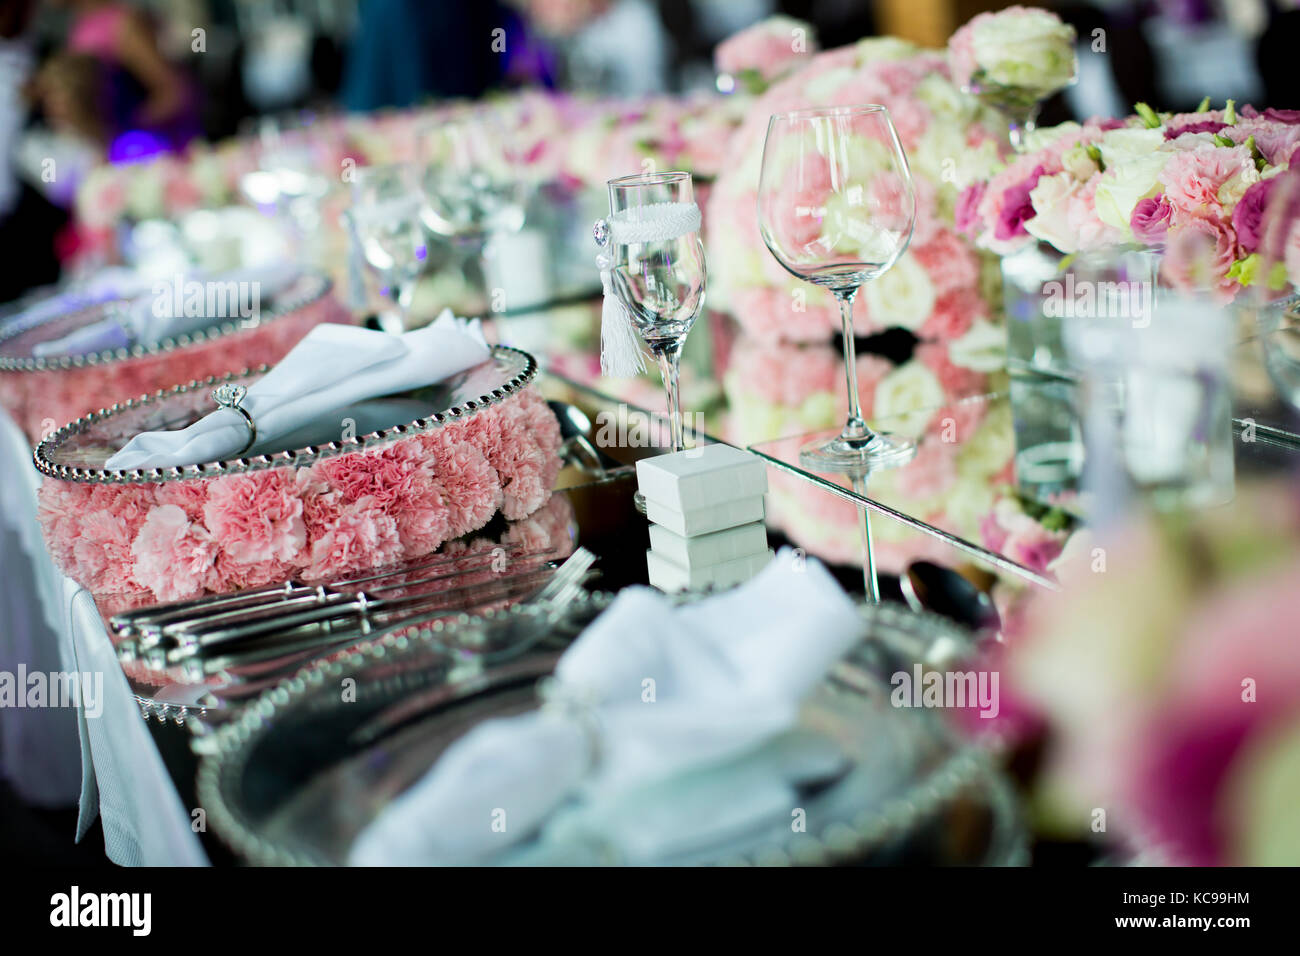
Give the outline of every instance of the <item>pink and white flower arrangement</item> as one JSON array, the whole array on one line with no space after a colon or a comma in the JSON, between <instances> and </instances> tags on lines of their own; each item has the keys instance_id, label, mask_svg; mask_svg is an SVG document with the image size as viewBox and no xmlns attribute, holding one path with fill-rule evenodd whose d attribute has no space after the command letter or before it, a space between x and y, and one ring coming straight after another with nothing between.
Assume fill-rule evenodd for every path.
<instances>
[{"instance_id":1,"label":"pink and white flower arrangement","mask_svg":"<svg viewBox=\"0 0 1300 956\"><path fill-rule=\"evenodd\" d=\"M1038 239L1069 255L1131 245L1164 250L1161 280L1183 291L1212 291L1225 300L1234 298L1243 287L1263 282L1259 251L1265 213L1275 178L1286 170L1300 141L1300 114L1274 110L1261 113L1248 106L1238 111L1230 102L1226 109L1186 114L1158 114L1141 104L1137 115L1122 120L1100 119L1039 130L1030 136L1030 148L985 182L970 183L958 202L957 225L982 247L1007 255Z\"/></svg>"},{"instance_id":2,"label":"pink and white flower arrangement","mask_svg":"<svg viewBox=\"0 0 1300 956\"><path fill-rule=\"evenodd\" d=\"M1098 807L1106 810L1107 829L1135 851L1172 864L1295 865L1300 858L1295 801L1300 772L1300 655L1295 654L1296 620L1300 610L1300 572L1295 546L1300 537L1300 502L1292 485L1272 484L1238 489L1237 502L1229 512L1205 511L1190 522L1135 519L1107 538L1091 536L1072 560L1057 559L1063 592L1036 594L1027 607L1025 632L1009 642L1002 666L1006 689L1035 708L1048 724L1048 762L1042 790L1057 826L1082 833L1092 829Z\"/></svg>"},{"instance_id":3,"label":"pink and white flower arrangement","mask_svg":"<svg viewBox=\"0 0 1300 956\"><path fill-rule=\"evenodd\" d=\"M806 67L774 85L753 103L732 142L725 168L715 184L707 208L710 296L734 314L747 333L770 342L826 342L841 325L833 298L790 275L777 264L762 242L757 222L756 195L768 116L802 107L878 103L888 106L911 165L917 196L917 219L910 248L892 269L864 288L855 309L855 327L860 336L892 327L908 328L924 339L957 339L981 323L991 323L996 312L996 261L973 248L954 228L954 214L962 185L985 179L1000 166L1001 123L994 113L962 93L950 79L944 57L893 38L869 40L814 56Z\"/></svg>"},{"instance_id":4,"label":"pink and white flower arrangement","mask_svg":"<svg viewBox=\"0 0 1300 956\"><path fill-rule=\"evenodd\" d=\"M718 44L714 52L714 66L719 74L730 77L746 92L762 93L774 82L801 68L819 49L814 28L809 23L793 18L779 15L770 17L734 34Z\"/></svg>"},{"instance_id":5,"label":"pink and white flower arrangement","mask_svg":"<svg viewBox=\"0 0 1300 956\"><path fill-rule=\"evenodd\" d=\"M465 419L379 447L328 458L304 468L286 466L214 478L150 484L108 485L45 479L39 491L39 517L49 550L61 571L95 593L120 594L146 590L162 601L269 584L296 575L311 580L388 565L427 554L446 542L483 527L498 510L511 521L531 514L546 502L560 468L558 423L538 391L530 389Z\"/></svg>"},{"instance_id":6,"label":"pink and white flower arrangement","mask_svg":"<svg viewBox=\"0 0 1300 956\"><path fill-rule=\"evenodd\" d=\"M1013 5L1001 11L979 14L952 35L948 45L953 81L965 89L980 90L1015 89L1032 94L1035 99L1041 99L1072 83L1077 71L1074 29L1050 11Z\"/></svg>"}]
</instances>

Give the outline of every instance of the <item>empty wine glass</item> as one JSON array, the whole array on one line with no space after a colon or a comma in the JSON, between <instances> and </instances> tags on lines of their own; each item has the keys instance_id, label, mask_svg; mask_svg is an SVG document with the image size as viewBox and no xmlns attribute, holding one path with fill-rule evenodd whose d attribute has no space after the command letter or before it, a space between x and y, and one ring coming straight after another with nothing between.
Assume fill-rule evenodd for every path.
<instances>
[{"instance_id":1,"label":"empty wine glass","mask_svg":"<svg viewBox=\"0 0 1300 956\"><path fill-rule=\"evenodd\" d=\"M608 181L610 218L596 223L596 242L607 247L612 291L625 308L637 332L656 358L666 390L673 451L685 449L678 387L680 352L704 302L707 273L703 246L699 236L700 214L694 200L692 176L687 172L675 171L622 177Z\"/></svg>"},{"instance_id":2,"label":"empty wine glass","mask_svg":"<svg viewBox=\"0 0 1300 956\"><path fill-rule=\"evenodd\" d=\"M420 215L431 232L460 244L481 248L494 233L518 231L524 222L524 193L516 155L502 122L495 114L482 111L441 118L423 128L417 135L418 184L425 201Z\"/></svg>"},{"instance_id":3,"label":"empty wine glass","mask_svg":"<svg viewBox=\"0 0 1300 956\"><path fill-rule=\"evenodd\" d=\"M409 312L416 284L423 267L426 251L419 215L421 203L415 187L411 168L403 163L362 167L356 170L353 188L354 202L347 214L365 260L380 276L384 291L397 304L397 315L380 318L385 331L401 332L409 328Z\"/></svg>"},{"instance_id":4,"label":"empty wine glass","mask_svg":"<svg viewBox=\"0 0 1300 956\"><path fill-rule=\"evenodd\" d=\"M869 429L863 418L857 389L852 308L859 287L890 270L909 245L915 218L915 196L907 159L885 106L865 105L802 110L771 116L765 140L758 197L758 216L763 240L779 264L798 278L829 289L840 303L849 408L847 422L837 437L803 446L800 463L814 471L849 472L903 462L916 451L913 441Z\"/></svg>"}]
</instances>

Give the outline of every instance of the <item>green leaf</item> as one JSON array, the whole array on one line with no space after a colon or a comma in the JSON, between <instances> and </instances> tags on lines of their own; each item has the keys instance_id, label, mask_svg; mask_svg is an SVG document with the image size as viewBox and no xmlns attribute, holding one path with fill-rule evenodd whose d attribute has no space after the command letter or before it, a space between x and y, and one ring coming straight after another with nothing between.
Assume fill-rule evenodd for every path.
<instances>
[{"instance_id":1,"label":"green leaf","mask_svg":"<svg viewBox=\"0 0 1300 956\"><path fill-rule=\"evenodd\" d=\"M1260 262L1259 253L1252 253L1235 262L1230 266L1226 277L1234 279L1243 286L1250 286L1257 280Z\"/></svg>"},{"instance_id":2,"label":"green leaf","mask_svg":"<svg viewBox=\"0 0 1300 956\"><path fill-rule=\"evenodd\" d=\"M1144 122L1147 128L1157 128L1161 126L1162 122L1159 116L1149 105L1144 102L1138 102L1135 106L1135 112Z\"/></svg>"},{"instance_id":3,"label":"green leaf","mask_svg":"<svg viewBox=\"0 0 1300 956\"><path fill-rule=\"evenodd\" d=\"M1285 263L1278 261L1272 266L1267 277L1267 288L1271 291L1281 291L1287 284L1288 280L1286 267Z\"/></svg>"}]
</instances>

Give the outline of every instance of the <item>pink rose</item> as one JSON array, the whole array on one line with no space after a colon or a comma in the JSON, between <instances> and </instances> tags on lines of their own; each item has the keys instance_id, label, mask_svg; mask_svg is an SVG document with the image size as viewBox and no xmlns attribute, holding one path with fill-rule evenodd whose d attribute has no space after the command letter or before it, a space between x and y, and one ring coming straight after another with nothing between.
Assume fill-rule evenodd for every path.
<instances>
[{"instance_id":1,"label":"pink rose","mask_svg":"<svg viewBox=\"0 0 1300 956\"><path fill-rule=\"evenodd\" d=\"M897 483L900 491L910 499L923 499L942 494L949 490L957 479L955 457L959 444L930 438L920 442L912 461L899 471Z\"/></svg>"},{"instance_id":2,"label":"pink rose","mask_svg":"<svg viewBox=\"0 0 1300 956\"><path fill-rule=\"evenodd\" d=\"M1030 195L1045 172L1043 165L1037 165L1026 178L1010 186L1005 192L994 228L994 238L1003 241L1015 239L1029 234L1023 225L1036 215Z\"/></svg>"},{"instance_id":3,"label":"pink rose","mask_svg":"<svg viewBox=\"0 0 1300 956\"><path fill-rule=\"evenodd\" d=\"M982 373L956 365L949 358L948 346L947 342L927 342L917 346L915 350L915 358L921 361L936 378L948 398L959 398L982 393L987 385L987 377Z\"/></svg>"},{"instance_id":4,"label":"pink rose","mask_svg":"<svg viewBox=\"0 0 1300 956\"><path fill-rule=\"evenodd\" d=\"M1162 196L1142 198L1135 206L1130 221L1130 225L1136 240L1141 243L1154 246L1163 244L1171 222L1172 208L1166 199Z\"/></svg>"},{"instance_id":5,"label":"pink rose","mask_svg":"<svg viewBox=\"0 0 1300 956\"><path fill-rule=\"evenodd\" d=\"M1253 253L1259 248L1268 201L1277 182L1276 178L1256 182L1247 189L1233 210L1231 220L1238 241L1246 253Z\"/></svg>"},{"instance_id":6,"label":"pink rose","mask_svg":"<svg viewBox=\"0 0 1300 956\"><path fill-rule=\"evenodd\" d=\"M987 306L977 292L969 288L962 288L937 297L931 313L916 333L924 340L950 342L961 337L970 329L975 319L987 317Z\"/></svg>"},{"instance_id":7,"label":"pink rose","mask_svg":"<svg viewBox=\"0 0 1300 956\"><path fill-rule=\"evenodd\" d=\"M978 212L988 186L987 182L979 181L966 187L959 196L954 213L955 227L960 233L972 237L976 236L984 228Z\"/></svg>"},{"instance_id":8,"label":"pink rose","mask_svg":"<svg viewBox=\"0 0 1300 956\"><path fill-rule=\"evenodd\" d=\"M1162 273L1174 288L1189 292L1216 290L1222 298L1231 299L1241 287L1235 279L1228 277L1228 271L1238 257L1238 248L1230 226L1222 220L1193 217L1184 220L1169 231Z\"/></svg>"}]
</instances>

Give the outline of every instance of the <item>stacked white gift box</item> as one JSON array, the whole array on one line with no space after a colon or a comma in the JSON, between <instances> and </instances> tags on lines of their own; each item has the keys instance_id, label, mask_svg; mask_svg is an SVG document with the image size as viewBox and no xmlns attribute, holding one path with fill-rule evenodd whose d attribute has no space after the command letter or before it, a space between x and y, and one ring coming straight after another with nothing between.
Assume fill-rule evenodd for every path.
<instances>
[{"instance_id":1,"label":"stacked white gift box","mask_svg":"<svg viewBox=\"0 0 1300 956\"><path fill-rule=\"evenodd\" d=\"M764 499L767 488L766 466L758 456L726 444L712 444L637 462L638 487L644 496L652 546L646 553L650 584L667 592L731 587L754 576L772 557L766 538Z\"/></svg>"}]
</instances>

